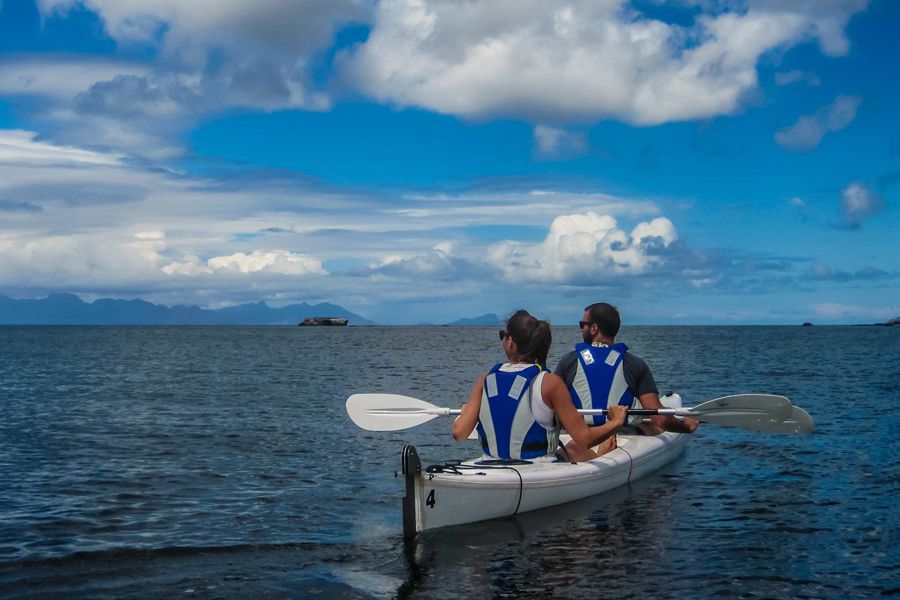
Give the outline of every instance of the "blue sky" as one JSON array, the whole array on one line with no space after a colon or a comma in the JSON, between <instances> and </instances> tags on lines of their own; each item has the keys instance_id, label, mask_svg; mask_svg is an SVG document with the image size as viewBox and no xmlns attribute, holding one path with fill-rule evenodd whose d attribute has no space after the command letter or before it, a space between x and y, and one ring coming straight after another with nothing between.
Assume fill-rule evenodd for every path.
<instances>
[{"instance_id":1,"label":"blue sky","mask_svg":"<svg viewBox=\"0 0 900 600\"><path fill-rule=\"evenodd\" d=\"M881 321L900 315L900 89L900 4L886 0L719 0L548 2L540 0L274 1L261 5L240 1L0 0L0 295L34 298L65 290L84 297L142 298L165 304L195 304L209 308L262 300L276 306L297 302L332 301L379 323L445 322L490 312L505 315L522 306L557 324L577 322L584 305L601 299L618 305L627 323L851 323Z\"/></svg>"}]
</instances>

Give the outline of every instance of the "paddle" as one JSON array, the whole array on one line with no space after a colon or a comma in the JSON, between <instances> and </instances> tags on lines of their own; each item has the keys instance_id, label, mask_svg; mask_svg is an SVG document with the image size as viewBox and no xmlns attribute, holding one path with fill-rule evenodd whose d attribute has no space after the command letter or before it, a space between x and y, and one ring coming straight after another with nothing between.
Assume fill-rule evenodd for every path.
<instances>
[{"instance_id":1,"label":"paddle","mask_svg":"<svg viewBox=\"0 0 900 600\"><path fill-rule=\"evenodd\" d=\"M798 413L797 424L781 425L792 416L794 407L788 399L782 396L763 394L741 394L714 399L696 406L683 408L643 409L628 410L629 415L670 415L695 418L702 422L728 427L736 427L753 431L789 433L805 431L812 422L808 415L800 409L809 421L809 425L803 424L805 420ZM422 400L403 395L368 393L351 395L346 401L346 410L351 419L357 426L370 431L396 431L420 425L440 416L458 415L461 410L435 406ZM602 414L605 409L579 410L580 414Z\"/></svg>"},{"instance_id":2,"label":"paddle","mask_svg":"<svg viewBox=\"0 0 900 600\"><path fill-rule=\"evenodd\" d=\"M765 429L760 429L760 431L776 433L794 433L805 434L812 433L815 429L814 421L808 413L800 407L792 406L791 414L782 423L771 423L767 424Z\"/></svg>"}]
</instances>

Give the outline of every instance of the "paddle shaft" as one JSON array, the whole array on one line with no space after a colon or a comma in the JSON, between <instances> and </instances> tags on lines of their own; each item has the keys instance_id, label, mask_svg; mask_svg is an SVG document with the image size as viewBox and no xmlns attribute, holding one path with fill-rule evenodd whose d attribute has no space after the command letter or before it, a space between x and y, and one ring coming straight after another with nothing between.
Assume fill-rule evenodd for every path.
<instances>
[{"instance_id":1,"label":"paddle shaft","mask_svg":"<svg viewBox=\"0 0 900 600\"><path fill-rule=\"evenodd\" d=\"M394 415L402 413L417 414L425 414L441 416L446 416L459 415L462 410L439 407L435 407L426 409L417 408L409 409L370 409L370 414L389 414ZM660 409L628 409L628 415L635 416L670 415L675 416L696 416L691 413L689 408L662 408ZM577 412L582 415L600 415L609 412L608 409L577 409Z\"/></svg>"}]
</instances>

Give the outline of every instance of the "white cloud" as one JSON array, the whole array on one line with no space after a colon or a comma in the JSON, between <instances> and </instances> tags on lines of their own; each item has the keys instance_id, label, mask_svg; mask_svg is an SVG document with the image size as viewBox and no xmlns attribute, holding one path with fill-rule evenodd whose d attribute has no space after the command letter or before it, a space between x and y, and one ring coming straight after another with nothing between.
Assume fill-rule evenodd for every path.
<instances>
[{"instance_id":1,"label":"white cloud","mask_svg":"<svg viewBox=\"0 0 900 600\"><path fill-rule=\"evenodd\" d=\"M828 320L841 320L854 319L865 320L869 322L880 320L885 320L895 318L900 314L900 305L871 306L830 302L824 302L811 305L814 314L820 318Z\"/></svg>"},{"instance_id":2,"label":"white cloud","mask_svg":"<svg viewBox=\"0 0 900 600\"><path fill-rule=\"evenodd\" d=\"M296 254L286 250L276 250L268 251L256 250L249 254L239 252L226 256L211 257L207 262L208 267L214 271L221 270L236 271L242 273L252 273L264 271L287 275L326 274L320 260L301 254Z\"/></svg>"},{"instance_id":3,"label":"white cloud","mask_svg":"<svg viewBox=\"0 0 900 600\"><path fill-rule=\"evenodd\" d=\"M56 145L39 141L36 133L22 130L0 130L0 164L11 165L26 165L31 164L40 166L55 165L102 165L113 166L121 163L121 157L115 154L93 152L81 148Z\"/></svg>"},{"instance_id":4,"label":"white cloud","mask_svg":"<svg viewBox=\"0 0 900 600\"><path fill-rule=\"evenodd\" d=\"M611 117L642 125L709 117L736 112L746 94L757 86L756 65L762 54L816 37L827 53L840 54L848 51L842 29L851 15L865 7L864 0L833 0L824 8L818 3L781 3L764 1L737 3L736 10L700 15L691 29L641 17L620 0L550 3L539 0L497 0L486 2L407 0L387 0L377 4L374 28L367 42L352 53L343 54L344 76L353 86L380 101L422 107L444 113L470 117L510 115L541 123L571 123Z\"/></svg>"},{"instance_id":5,"label":"white cloud","mask_svg":"<svg viewBox=\"0 0 900 600\"><path fill-rule=\"evenodd\" d=\"M450 297L459 307L492 293L497 312L511 307L505 303L530 298L534 288L556 290L552 285L629 287L651 285L683 290L689 285L717 292L771 289L770 271L779 270L788 284L800 278L809 283L850 281L883 285L894 272L865 269L850 273L812 270L808 275L758 256L761 266L748 269L737 263L743 256L689 247L655 201L594 193L551 190L470 190L463 194L351 194L287 179L206 179L144 167L117 155L41 141L30 132L0 130L0 294L32 296L63 290L90 296L141 297L166 304L191 303L208 306L264 299L281 303L330 300L352 307L396 306L395 302L416 303L424 315ZM884 202L860 183L845 189L845 211L854 223L880 209ZM383 319L395 322L414 318L385 309ZM486 293L485 283L505 280L508 284Z\"/></svg>"},{"instance_id":6,"label":"white cloud","mask_svg":"<svg viewBox=\"0 0 900 600\"><path fill-rule=\"evenodd\" d=\"M550 157L567 157L584 154L588 149L588 143L584 134L577 133L543 125L539 125L534 128L534 135L537 146L538 153L543 156Z\"/></svg>"},{"instance_id":7,"label":"white cloud","mask_svg":"<svg viewBox=\"0 0 900 600\"><path fill-rule=\"evenodd\" d=\"M77 289L90 289L95 286L114 288L118 286L136 286L150 284L158 279L158 269L166 243L164 237L148 237L138 232L102 232L47 235L35 238L21 238L0 234L0 286L7 288L43 288L48 290Z\"/></svg>"},{"instance_id":8,"label":"white cloud","mask_svg":"<svg viewBox=\"0 0 900 600\"><path fill-rule=\"evenodd\" d=\"M112 148L157 160L180 154L179 135L202 119L237 108L267 111L287 109L326 110L331 106L333 89L365 94L378 101L467 117L518 117L534 122L536 147L545 157L585 152L586 139L561 127L612 118L643 125L734 114L757 85L757 66L763 55L816 38L824 52L837 56L849 51L844 29L849 18L867 5L865 0L778 2L774 0L725 0L701 3L703 11L689 28L645 17L623 0L546 2L531 0L273 0L260 4L237 0L203 1L39 0L42 15L65 15L75 8L93 11L120 50L151 59L110 60L82 55L18 55L0 61L0 95L39 98L21 105L50 126L55 140L75 145ZM340 28L356 24L372 26L368 39L337 57L338 75L322 64Z\"/></svg>"},{"instance_id":9,"label":"white cloud","mask_svg":"<svg viewBox=\"0 0 900 600\"><path fill-rule=\"evenodd\" d=\"M34 56L24 55L0 58L0 96L35 96L58 101L70 101L78 94L89 90L92 85L121 76L146 76L150 71L149 67L132 62L104 59L82 55L59 54Z\"/></svg>"},{"instance_id":10,"label":"white cloud","mask_svg":"<svg viewBox=\"0 0 900 600\"><path fill-rule=\"evenodd\" d=\"M664 251L678 238L674 225L665 216L637 224L630 233L620 229L615 218L591 212L558 216L552 223L544 241L538 244L528 244L512 241L505 241L489 247L487 261L501 271L510 282L539 281L577 284L592 283L596 284L612 276L640 275L662 264Z\"/></svg>"},{"instance_id":11,"label":"white cloud","mask_svg":"<svg viewBox=\"0 0 900 600\"><path fill-rule=\"evenodd\" d=\"M192 60L206 63L210 51L217 48L232 54L242 44L250 55L267 52L298 56L305 56L329 43L336 24L367 19L367 3L361 0L271 0L262 4L249 4L242 0L196 0L192 2L177 0L157 0L150 2L130 0L38 0L42 12L62 14L78 6L84 6L101 16L107 33L120 43L161 44L166 54L179 54L185 62Z\"/></svg>"},{"instance_id":12,"label":"white cloud","mask_svg":"<svg viewBox=\"0 0 900 600\"><path fill-rule=\"evenodd\" d=\"M858 226L863 219L879 212L884 208L884 201L882 197L872 191L862 183L855 182L848 185L842 192L842 209L845 223L849 226L853 227Z\"/></svg>"},{"instance_id":13,"label":"white cloud","mask_svg":"<svg viewBox=\"0 0 900 600\"><path fill-rule=\"evenodd\" d=\"M459 283L470 280L487 271L478 259L472 260L457 255L457 244L449 240L435 245L427 251L402 255L387 255L369 266L368 275L372 275L399 278L420 283L427 280L436 281L453 281ZM428 293L433 294L437 290L433 290ZM446 288L440 288L446 293Z\"/></svg>"},{"instance_id":14,"label":"white cloud","mask_svg":"<svg viewBox=\"0 0 900 600\"><path fill-rule=\"evenodd\" d=\"M800 82L806 83L807 85L815 87L819 86L821 81L817 74L797 70L793 70L788 72L780 72L775 74L775 83L780 86L785 86Z\"/></svg>"},{"instance_id":15,"label":"white cloud","mask_svg":"<svg viewBox=\"0 0 900 600\"><path fill-rule=\"evenodd\" d=\"M815 114L801 117L793 126L777 131L774 136L776 142L784 149L799 152L808 151L816 148L827 133L838 131L846 127L855 119L857 111L861 103L861 98L849 96L839 96L832 104L819 110Z\"/></svg>"},{"instance_id":16,"label":"white cloud","mask_svg":"<svg viewBox=\"0 0 900 600\"><path fill-rule=\"evenodd\" d=\"M202 118L238 107L265 110L297 108L316 110L327 108L330 102L323 85L314 82L312 58L331 47L337 28L369 20L370 9L367 0L272 0L259 5L238 0L183 2L179 0L144 2L112 0L39 0L42 15L66 15L75 8L96 12L107 34L124 50L140 45L142 55L152 50L153 60L111 61L84 55L20 55L0 61L0 95L37 97L39 101L26 104L36 115L54 124L56 139L86 145L112 147L152 158L165 158L182 150L170 140Z\"/></svg>"},{"instance_id":17,"label":"white cloud","mask_svg":"<svg viewBox=\"0 0 900 600\"><path fill-rule=\"evenodd\" d=\"M438 194L405 195L406 205L393 209L389 209L389 213L407 219L412 223L422 219L430 228L439 223L445 226L480 225L523 225L543 227L560 213L560 206L572 212L593 210L620 217L639 218L659 215L660 209L655 201L648 199L630 199L602 193L590 192L572 192L548 189L535 189L522 191L469 193L456 195Z\"/></svg>"}]
</instances>

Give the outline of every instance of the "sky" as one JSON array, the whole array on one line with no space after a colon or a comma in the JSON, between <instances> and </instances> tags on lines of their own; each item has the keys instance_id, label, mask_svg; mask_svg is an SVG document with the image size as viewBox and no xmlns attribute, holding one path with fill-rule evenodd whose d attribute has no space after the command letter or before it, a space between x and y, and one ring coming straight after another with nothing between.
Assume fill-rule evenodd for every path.
<instances>
[{"instance_id":1,"label":"sky","mask_svg":"<svg viewBox=\"0 0 900 600\"><path fill-rule=\"evenodd\" d=\"M603 300L617 305L626 324L728 324L869 323L900 317L900 3L889 0L379 0L192 0L0 0L0 295L34 299L58 292L215 308L263 300L272 306L330 301L382 324L440 323L523 308L556 324L575 324L587 304Z\"/></svg>"}]
</instances>

